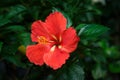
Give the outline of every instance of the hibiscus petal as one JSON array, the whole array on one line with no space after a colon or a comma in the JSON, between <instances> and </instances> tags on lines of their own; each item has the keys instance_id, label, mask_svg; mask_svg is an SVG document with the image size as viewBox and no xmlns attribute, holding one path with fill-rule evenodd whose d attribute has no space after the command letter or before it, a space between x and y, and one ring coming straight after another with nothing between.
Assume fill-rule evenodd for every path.
<instances>
[{"instance_id":1,"label":"hibiscus petal","mask_svg":"<svg viewBox=\"0 0 120 80\"><path fill-rule=\"evenodd\" d=\"M78 41L79 41L79 37L78 37L74 28L71 27L69 28L63 32L62 36L61 49L62 50L69 52L69 53L74 51L77 47Z\"/></svg>"},{"instance_id":2,"label":"hibiscus petal","mask_svg":"<svg viewBox=\"0 0 120 80\"><path fill-rule=\"evenodd\" d=\"M47 27L47 28L50 32L52 34L56 36L60 36L58 35L66 29L66 26L67 22L65 17L59 12L54 12L50 14L45 21L47 25L50 25L48 26Z\"/></svg>"},{"instance_id":3,"label":"hibiscus petal","mask_svg":"<svg viewBox=\"0 0 120 80\"><path fill-rule=\"evenodd\" d=\"M43 57L44 53L48 51L48 47L47 47L44 45L36 44L38 45L32 45L28 46L26 51L26 55L30 61L31 62L37 65L43 65L44 61L43 62Z\"/></svg>"},{"instance_id":4,"label":"hibiscus petal","mask_svg":"<svg viewBox=\"0 0 120 80\"><path fill-rule=\"evenodd\" d=\"M43 36L47 38L49 38L49 34L46 28L47 25L43 22L39 20L34 22L33 21L32 28L32 32L31 37L33 42L37 42L38 40L38 36Z\"/></svg>"},{"instance_id":5,"label":"hibiscus petal","mask_svg":"<svg viewBox=\"0 0 120 80\"><path fill-rule=\"evenodd\" d=\"M61 67L66 61L69 57L69 54L60 50L61 49L55 48L55 50L54 51L50 51L50 52L45 54L43 58L44 58L44 62L49 66L55 70Z\"/></svg>"}]
</instances>

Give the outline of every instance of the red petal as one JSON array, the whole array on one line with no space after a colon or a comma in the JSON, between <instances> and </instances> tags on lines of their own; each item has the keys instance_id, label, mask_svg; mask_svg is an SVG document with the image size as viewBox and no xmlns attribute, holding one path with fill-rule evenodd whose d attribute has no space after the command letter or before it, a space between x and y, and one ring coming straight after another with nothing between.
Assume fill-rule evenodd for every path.
<instances>
[{"instance_id":1,"label":"red petal","mask_svg":"<svg viewBox=\"0 0 120 80\"><path fill-rule=\"evenodd\" d=\"M31 62L37 65L43 65L44 61L43 60L43 56L46 51L47 53L48 48L44 45L41 45L37 44L39 45L34 45L28 46L26 51L26 55L30 61Z\"/></svg>"},{"instance_id":2,"label":"red petal","mask_svg":"<svg viewBox=\"0 0 120 80\"><path fill-rule=\"evenodd\" d=\"M66 29L66 26L67 22L65 17L59 12L55 12L51 13L47 18L46 21L45 21L47 25L50 25L47 27L51 34L55 35L56 36L60 36L58 35Z\"/></svg>"},{"instance_id":3,"label":"red petal","mask_svg":"<svg viewBox=\"0 0 120 80\"><path fill-rule=\"evenodd\" d=\"M31 37L33 42L37 42L38 38L38 36L43 36L47 38L49 38L49 34L46 28L47 25L43 22L39 20L34 22L33 21L32 28L32 32Z\"/></svg>"},{"instance_id":4,"label":"red petal","mask_svg":"<svg viewBox=\"0 0 120 80\"><path fill-rule=\"evenodd\" d=\"M62 36L62 40L61 45L62 46L61 49L67 51L68 52L72 52L76 49L79 39L79 37L78 37L74 28L71 27L69 28L63 32Z\"/></svg>"},{"instance_id":5,"label":"red petal","mask_svg":"<svg viewBox=\"0 0 120 80\"><path fill-rule=\"evenodd\" d=\"M56 69L60 68L66 61L69 57L69 54L60 50L57 48L56 47L54 51L50 51L50 52L45 54L44 57L44 62L49 66L55 70Z\"/></svg>"}]
</instances>

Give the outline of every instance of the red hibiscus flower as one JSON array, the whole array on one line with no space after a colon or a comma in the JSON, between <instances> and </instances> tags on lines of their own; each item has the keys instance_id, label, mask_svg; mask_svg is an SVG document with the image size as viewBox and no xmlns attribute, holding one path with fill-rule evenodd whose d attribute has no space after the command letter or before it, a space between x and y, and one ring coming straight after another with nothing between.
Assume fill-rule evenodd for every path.
<instances>
[{"instance_id":1,"label":"red hibiscus flower","mask_svg":"<svg viewBox=\"0 0 120 80\"><path fill-rule=\"evenodd\" d=\"M41 65L40 66L44 64L44 63L54 69L54 70L60 68L66 61L69 57L70 53L74 51L76 49L79 39L79 38L76 33L75 29L72 27L68 27L70 28L66 29L67 20L66 19L60 12L54 12L50 14L45 21L45 22L40 21L42 20L35 21L32 25L32 30L31 37L33 42L37 42L37 44L33 45L29 45L27 48L26 55L30 61L31 62L37 65Z\"/></svg>"}]
</instances>

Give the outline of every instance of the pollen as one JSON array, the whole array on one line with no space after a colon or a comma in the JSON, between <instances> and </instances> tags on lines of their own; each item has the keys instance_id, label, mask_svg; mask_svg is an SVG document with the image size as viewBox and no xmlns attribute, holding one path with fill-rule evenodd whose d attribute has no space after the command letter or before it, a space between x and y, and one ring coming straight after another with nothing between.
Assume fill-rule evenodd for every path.
<instances>
[{"instance_id":1,"label":"pollen","mask_svg":"<svg viewBox=\"0 0 120 80\"><path fill-rule=\"evenodd\" d=\"M48 42L48 40L43 36L38 36L38 43L41 44L47 44Z\"/></svg>"}]
</instances>

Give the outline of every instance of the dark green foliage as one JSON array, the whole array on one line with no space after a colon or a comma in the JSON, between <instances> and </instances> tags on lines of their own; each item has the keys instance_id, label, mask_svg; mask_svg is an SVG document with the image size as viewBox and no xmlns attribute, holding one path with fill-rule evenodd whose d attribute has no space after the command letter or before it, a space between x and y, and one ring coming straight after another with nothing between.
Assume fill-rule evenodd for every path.
<instances>
[{"instance_id":1,"label":"dark green foliage","mask_svg":"<svg viewBox=\"0 0 120 80\"><path fill-rule=\"evenodd\" d=\"M120 10L119 0L107 0L104 2L105 0L98 0L98 2L95 2L95 0L0 0L0 80L119 80L120 78L119 76L120 72L120 58L119 43L120 39L118 33L119 35L120 18L119 14ZM67 19L67 29L71 26L75 28L80 38L80 41L77 48L75 52L71 53L71 56L67 61L61 68L57 70L53 70L47 66L45 65L41 66L37 66L29 62L25 54L25 49L27 45L36 44L31 41L30 35L31 33L31 26L32 22L36 20L40 20L44 21L45 19L52 11L59 11L63 13L63 14ZM117 44L117 46L115 45L113 44Z\"/></svg>"},{"instance_id":2,"label":"dark green foliage","mask_svg":"<svg viewBox=\"0 0 120 80\"><path fill-rule=\"evenodd\" d=\"M1 53L2 45L4 43L0 42L0 51Z\"/></svg>"},{"instance_id":3,"label":"dark green foliage","mask_svg":"<svg viewBox=\"0 0 120 80\"><path fill-rule=\"evenodd\" d=\"M109 64L109 70L114 73L120 73L120 61L116 61L118 62L113 62Z\"/></svg>"},{"instance_id":4,"label":"dark green foliage","mask_svg":"<svg viewBox=\"0 0 120 80\"><path fill-rule=\"evenodd\" d=\"M78 35L82 37L84 40L84 38L87 39L97 38L104 33L110 29L108 28L100 25L92 24L81 24L77 26L76 29L77 31L78 29Z\"/></svg>"},{"instance_id":5,"label":"dark green foliage","mask_svg":"<svg viewBox=\"0 0 120 80\"><path fill-rule=\"evenodd\" d=\"M75 64L71 64L62 70L61 71L63 72L59 73L61 74L56 76L60 76L58 77L54 80L58 79L59 80L84 80L84 72L82 68L81 69L80 65Z\"/></svg>"}]
</instances>

